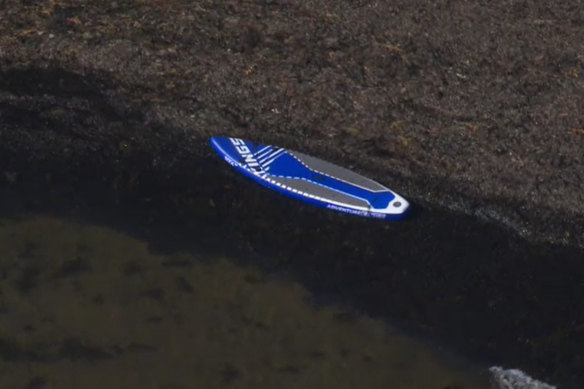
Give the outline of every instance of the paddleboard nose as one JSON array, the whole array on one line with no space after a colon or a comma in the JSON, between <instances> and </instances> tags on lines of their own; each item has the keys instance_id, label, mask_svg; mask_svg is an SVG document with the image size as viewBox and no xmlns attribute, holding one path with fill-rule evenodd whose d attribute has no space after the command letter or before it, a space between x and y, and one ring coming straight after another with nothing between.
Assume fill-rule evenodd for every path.
<instances>
[{"instance_id":1,"label":"paddleboard nose","mask_svg":"<svg viewBox=\"0 0 584 389\"><path fill-rule=\"evenodd\" d=\"M390 213L398 215L404 215L406 214L410 206L409 202L402 197L396 194L395 193L395 198L393 199L389 205L388 209L388 213Z\"/></svg>"}]
</instances>

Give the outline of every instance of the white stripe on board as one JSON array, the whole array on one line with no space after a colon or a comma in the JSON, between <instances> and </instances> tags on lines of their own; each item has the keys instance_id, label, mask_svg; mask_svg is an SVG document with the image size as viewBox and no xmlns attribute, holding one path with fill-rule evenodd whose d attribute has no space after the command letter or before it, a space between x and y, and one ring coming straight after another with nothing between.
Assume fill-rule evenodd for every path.
<instances>
[{"instance_id":1,"label":"white stripe on board","mask_svg":"<svg viewBox=\"0 0 584 389\"><path fill-rule=\"evenodd\" d=\"M268 155L265 155L258 160L261 162L265 161L284 151L284 149L280 149L282 148L278 149Z\"/></svg>"},{"instance_id":2,"label":"white stripe on board","mask_svg":"<svg viewBox=\"0 0 584 389\"><path fill-rule=\"evenodd\" d=\"M272 163L278 158L282 155L283 155L284 149L280 149L281 152L279 153L274 154L272 159L271 159L267 161L262 163L262 164L264 167L268 166Z\"/></svg>"},{"instance_id":3,"label":"white stripe on board","mask_svg":"<svg viewBox=\"0 0 584 389\"><path fill-rule=\"evenodd\" d=\"M255 156L257 160L259 160L272 152L273 152L273 148L270 146L267 147L269 148L265 150L260 153L259 153Z\"/></svg>"},{"instance_id":4,"label":"white stripe on board","mask_svg":"<svg viewBox=\"0 0 584 389\"><path fill-rule=\"evenodd\" d=\"M272 147L270 146L264 146L264 147L254 153L254 155L256 158L265 151L270 149Z\"/></svg>"}]
</instances>

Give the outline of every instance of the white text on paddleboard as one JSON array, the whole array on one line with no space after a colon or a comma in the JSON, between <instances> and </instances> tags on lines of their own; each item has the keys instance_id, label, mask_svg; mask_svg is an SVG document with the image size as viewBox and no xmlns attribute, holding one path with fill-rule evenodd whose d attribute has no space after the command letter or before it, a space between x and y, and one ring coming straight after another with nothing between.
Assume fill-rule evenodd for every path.
<instances>
[{"instance_id":1,"label":"white text on paddleboard","mask_svg":"<svg viewBox=\"0 0 584 389\"><path fill-rule=\"evenodd\" d=\"M230 138L230 140L235 147L236 151L243 157L243 161L249 168L258 173L263 172L262 168L256 160L250 150L242 139L234 138Z\"/></svg>"}]
</instances>

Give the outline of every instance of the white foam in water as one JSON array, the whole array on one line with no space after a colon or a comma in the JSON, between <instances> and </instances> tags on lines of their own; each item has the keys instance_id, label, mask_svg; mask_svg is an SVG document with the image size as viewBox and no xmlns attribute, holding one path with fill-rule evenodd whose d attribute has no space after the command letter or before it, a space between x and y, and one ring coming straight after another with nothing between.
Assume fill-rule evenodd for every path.
<instances>
[{"instance_id":1,"label":"white foam in water","mask_svg":"<svg viewBox=\"0 0 584 389\"><path fill-rule=\"evenodd\" d=\"M534 379L529 376L522 371L517 369L504 369L501 367L494 366L488 369L491 373L491 379L494 388L499 389L556 389L556 387Z\"/></svg>"}]
</instances>

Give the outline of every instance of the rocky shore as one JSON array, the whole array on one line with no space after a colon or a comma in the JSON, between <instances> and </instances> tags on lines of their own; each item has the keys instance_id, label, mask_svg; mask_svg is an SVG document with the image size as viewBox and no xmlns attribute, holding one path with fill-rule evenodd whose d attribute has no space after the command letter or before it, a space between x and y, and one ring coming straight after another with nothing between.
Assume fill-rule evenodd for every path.
<instances>
[{"instance_id":1,"label":"rocky shore","mask_svg":"<svg viewBox=\"0 0 584 389\"><path fill-rule=\"evenodd\" d=\"M232 216L231 237L252 252L269 241L269 253L283 252L290 238L267 236L274 224L308 246L297 253L290 271L313 291L330 292L376 316L392 316L432 336L444 337L496 363L524 361L528 371L551 382L573 384L582 378L582 346L583 303L577 300L583 290L584 195L584 13L576 0L557 3L376 1L226 1L144 0L103 2L42 0L0 2L0 179L6 211L21 205L42 209L48 205L71 209L101 202L136 207L170 220L183 211L184 233L212 234L212 219ZM380 181L412 201L418 212L403 228L342 219L334 228L324 220L313 223L311 210L301 210L297 224L289 224L284 216L258 217L259 208L284 212L291 205L256 197L266 193L232 184L219 169L207 143L209 135L232 135L292 148L347 166ZM311 251L316 238L308 238L303 229L352 242L341 251L329 242ZM389 237L404 244L394 251L379 243ZM290 264L292 254L282 254L281 262ZM504 351L508 360L493 360ZM484 327L462 325L483 321Z\"/></svg>"},{"instance_id":2,"label":"rocky shore","mask_svg":"<svg viewBox=\"0 0 584 389\"><path fill-rule=\"evenodd\" d=\"M9 1L4 1L0 18L1 160L5 182L20 174L14 164L17 158L53 164L74 164L83 156L108 163L138 152L151 160L152 169L162 169L157 163L157 143L178 140L186 158L203 158L207 152L206 140L209 135L232 134L299 149L348 165L389 184L415 200L504 223L526 237L572 245L583 245L584 197L582 172L584 167L584 60L582 11L576 1L551 4L441 2L429 6L425 2L309 1L136 1L120 2L48 1Z\"/></svg>"}]
</instances>

